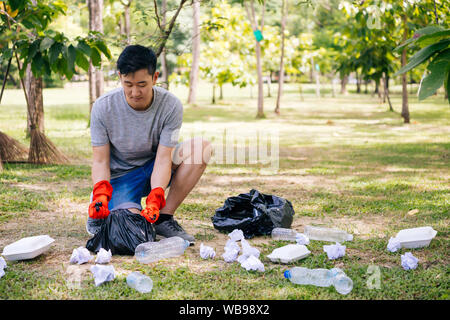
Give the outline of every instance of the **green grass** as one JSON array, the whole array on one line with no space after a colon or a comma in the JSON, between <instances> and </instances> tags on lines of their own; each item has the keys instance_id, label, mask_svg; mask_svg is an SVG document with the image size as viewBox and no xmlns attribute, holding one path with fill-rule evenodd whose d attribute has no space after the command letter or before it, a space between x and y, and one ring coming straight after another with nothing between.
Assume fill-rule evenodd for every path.
<instances>
[{"instance_id":1,"label":"green grass","mask_svg":"<svg viewBox=\"0 0 450 320\"><path fill-rule=\"evenodd\" d=\"M410 96L411 125L404 125L399 114L401 103L399 88L393 86L392 101L397 112L390 112L371 95L359 94L339 95L333 98L328 87L319 100L315 97L313 87L304 83L301 97L297 85L287 84L280 116L273 115L276 96L265 99L266 119L256 120L256 100L250 98L249 90L224 86L224 99L213 106L210 102L211 88L205 83L196 106L185 105L182 139L201 131L213 137L227 129L231 132L269 132L275 129L279 132L279 168L277 173L263 173L264 164L211 164L200 181L176 213L198 241L181 257L142 266L131 257L114 256L112 261L118 277L112 282L96 288L88 266L70 266L69 261L72 249L86 244L88 237L85 231L86 214L91 188L90 172L91 154L87 89L44 89L46 135L72 160L68 165L5 164L0 176L0 247L26 236L48 234L57 240L49 252L29 261L9 262L5 275L0 281L0 299L278 299L297 300L320 299L449 299L449 273L450 154L449 131L450 109L440 94L419 103L414 95ZM202 260L198 253L201 242L215 246L216 252L222 252L227 237L213 228L210 219L227 198L253 189L290 199L295 211L293 226L300 231L308 223L340 228L354 233L354 241L345 243L347 251L343 258L329 261L323 250L324 241L312 241L308 247L312 253L308 258L289 265L272 264L267 257L272 250L287 243L265 237L257 237L248 241L261 250L261 259L266 269L265 273L248 272L237 263L226 264L218 254L214 260ZM354 282L354 290L347 296L339 295L334 289L295 285L284 279L283 272L294 265L312 268L341 267ZM400 257L406 250L394 253L386 250L387 241L401 229L430 225L439 232L428 247L411 251L420 260L417 270L404 271L400 264ZM21 90L6 90L0 114L0 129L28 146L29 142L24 132L26 116ZM126 286L125 276L132 271L140 271L153 278L154 288L150 294L140 294ZM376 266L380 272L380 289L369 289L370 266ZM69 270L81 270L79 288L71 288ZM184 102L187 96L187 89L173 86L172 90ZM414 215L407 215L412 208L420 211Z\"/></svg>"}]
</instances>

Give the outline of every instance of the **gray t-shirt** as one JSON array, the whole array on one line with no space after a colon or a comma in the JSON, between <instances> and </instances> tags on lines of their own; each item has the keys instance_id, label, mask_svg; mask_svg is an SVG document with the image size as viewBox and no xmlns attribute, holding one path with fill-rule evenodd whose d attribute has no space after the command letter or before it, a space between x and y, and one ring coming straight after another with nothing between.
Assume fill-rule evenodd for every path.
<instances>
[{"instance_id":1,"label":"gray t-shirt","mask_svg":"<svg viewBox=\"0 0 450 320\"><path fill-rule=\"evenodd\" d=\"M143 165L148 161L155 158L157 149L159 143L168 147L175 147L178 141L179 131L182 124L183 108L180 100L162 87L153 86L154 99L151 105L146 111L137 111L128 105L122 86L103 95L95 101L91 113L91 146L100 146L110 143L110 164L111 178L116 178L123 175L129 171Z\"/></svg>"}]
</instances>

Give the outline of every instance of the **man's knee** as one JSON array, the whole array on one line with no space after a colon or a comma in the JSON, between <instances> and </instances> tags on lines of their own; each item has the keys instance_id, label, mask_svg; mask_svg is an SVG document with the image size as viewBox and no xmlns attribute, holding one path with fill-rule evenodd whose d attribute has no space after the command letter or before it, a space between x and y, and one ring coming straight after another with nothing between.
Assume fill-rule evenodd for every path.
<instances>
[{"instance_id":1,"label":"man's knee","mask_svg":"<svg viewBox=\"0 0 450 320\"><path fill-rule=\"evenodd\" d=\"M207 165L212 155L212 146L211 142L201 137L197 137L191 139L184 142L175 150L172 161L177 166L183 162L186 164L196 164Z\"/></svg>"}]
</instances>

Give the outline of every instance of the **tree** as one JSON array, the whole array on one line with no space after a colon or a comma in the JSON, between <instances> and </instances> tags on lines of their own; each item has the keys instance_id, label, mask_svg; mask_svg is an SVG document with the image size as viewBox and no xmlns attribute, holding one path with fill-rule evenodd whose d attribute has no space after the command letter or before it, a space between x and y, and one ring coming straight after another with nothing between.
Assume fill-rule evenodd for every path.
<instances>
[{"instance_id":1,"label":"tree","mask_svg":"<svg viewBox=\"0 0 450 320\"><path fill-rule=\"evenodd\" d=\"M450 94L450 29L445 29L442 27L433 25L417 30L414 36L395 49L398 50L405 50L406 47L415 48L422 48L411 57L408 64L404 65L396 74L403 74L428 61L427 69L429 73L424 77L419 88L419 100L423 100L435 93L443 84L450 104L449 92Z\"/></svg>"},{"instance_id":2,"label":"tree","mask_svg":"<svg viewBox=\"0 0 450 320\"><path fill-rule=\"evenodd\" d=\"M193 14L192 49L192 63L190 73L189 87L189 91L187 103L195 103L199 77L199 71L200 49L200 0L193 0Z\"/></svg>"},{"instance_id":3,"label":"tree","mask_svg":"<svg viewBox=\"0 0 450 320\"><path fill-rule=\"evenodd\" d=\"M104 79L103 72L100 66L97 70L94 66L90 60L89 69L89 97L90 105L89 107L90 113L95 100L103 94L104 88ZM88 0L89 18L89 30L101 33L103 32L103 0ZM129 25L128 27L128 33L129 31ZM127 30L127 26L125 23L126 28Z\"/></svg>"},{"instance_id":4,"label":"tree","mask_svg":"<svg viewBox=\"0 0 450 320\"><path fill-rule=\"evenodd\" d=\"M38 117L43 118L43 110L37 110L37 106L43 104L41 84L34 85L33 93L28 95L24 81L28 64L35 79L55 73L70 79L76 72L76 66L88 71L89 65L88 58L91 58L95 66L100 66L102 52L109 60L111 56L109 50L101 38L101 33L91 33L86 37L79 36L73 40L69 40L64 34L49 28L49 23L60 14L65 14L66 6L61 2L49 2L42 0L9 0L3 3L13 11L17 10L17 15L13 18L6 10L2 10L0 30L0 42L9 44L1 50L9 57L15 56L24 93L27 104L27 110L30 121L29 125L30 133L30 144L28 161L34 163L54 163L67 161L66 157L58 150L39 128Z\"/></svg>"},{"instance_id":5,"label":"tree","mask_svg":"<svg viewBox=\"0 0 450 320\"><path fill-rule=\"evenodd\" d=\"M278 82L278 88L276 106L274 111L278 116L280 113L280 106L284 80L284 64L285 42L285 30L286 24L288 0L282 0L281 13L281 49L280 64Z\"/></svg>"},{"instance_id":6,"label":"tree","mask_svg":"<svg viewBox=\"0 0 450 320\"><path fill-rule=\"evenodd\" d=\"M257 113L256 118L265 118L264 109L263 84L262 67L261 46L260 41L264 40L263 39L264 21L265 8L266 0L259 0L260 3L262 3L260 16L259 23L255 10L254 0L250 0L246 1L242 0L241 2L244 6L247 13L247 16L251 24L255 37L255 42L256 64L258 84L258 92Z\"/></svg>"}]
</instances>

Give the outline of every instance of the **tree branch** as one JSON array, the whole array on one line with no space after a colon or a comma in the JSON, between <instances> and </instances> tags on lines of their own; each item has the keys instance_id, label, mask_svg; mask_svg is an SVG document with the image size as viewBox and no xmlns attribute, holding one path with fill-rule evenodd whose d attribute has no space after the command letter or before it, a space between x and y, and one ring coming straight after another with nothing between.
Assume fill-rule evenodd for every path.
<instances>
[{"instance_id":1,"label":"tree branch","mask_svg":"<svg viewBox=\"0 0 450 320\"><path fill-rule=\"evenodd\" d=\"M180 0L180 2L179 6L176 11L176 12L170 21L167 30L164 25L164 30L162 30L163 35L162 36L162 42L159 47L156 53L156 55L158 58L164 48L168 38L171 33L174 26L176 20L183 6L187 1L188 0Z\"/></svg>"}]
</instances>

